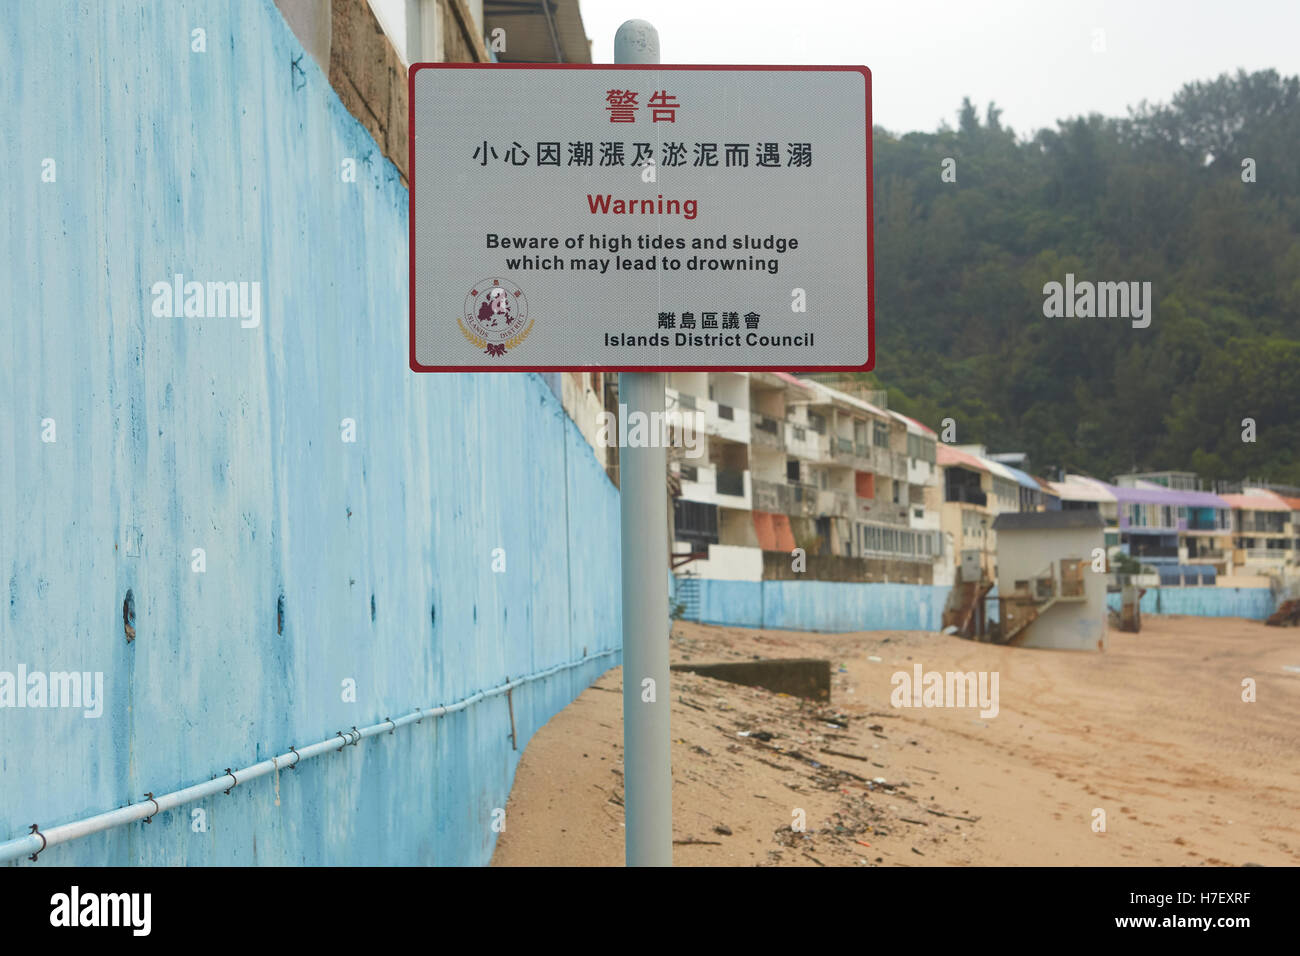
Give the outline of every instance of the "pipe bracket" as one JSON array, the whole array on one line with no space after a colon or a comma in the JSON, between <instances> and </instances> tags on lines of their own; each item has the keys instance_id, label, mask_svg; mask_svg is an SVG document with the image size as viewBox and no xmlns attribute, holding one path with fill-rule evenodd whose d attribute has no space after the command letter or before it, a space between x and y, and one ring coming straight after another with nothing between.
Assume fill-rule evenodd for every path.
<instances>
[{"instance_id":1,"label":"pipe bracket","mask_svg":"<svg viewBox=\"0 0 1300 956\"><path fill-rule=\"evenodd\" d=\"M41 849L31 854L29 858L32 862L36 862L40 853L44 852L48 845L45 836L39 830L38 825L34 823L30 827L30 833L39 836L42 842Z\"/></svg>"}]
</instances>

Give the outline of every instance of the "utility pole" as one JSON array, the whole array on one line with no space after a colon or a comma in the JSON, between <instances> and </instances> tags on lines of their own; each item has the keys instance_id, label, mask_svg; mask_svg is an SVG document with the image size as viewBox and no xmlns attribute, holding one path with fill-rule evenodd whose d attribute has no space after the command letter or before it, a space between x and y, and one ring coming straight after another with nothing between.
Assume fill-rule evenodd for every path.
<instances>
[{"instance_id":1,"label":"utility pole","mask_svg":"<svg viewBox=\"0 0 1300 956\"><path fill-rule=\"evenodd\" d=\"M619 452L622 597L624 767L626 844L625 859L627 866L671 866L672 860L671 782L667 590L668 548L664 530L667 524L666 453L656 435L645 447L628 447L621 441ZM619 376L619 394L624 416L645 414L647 421L661 421L665 406L665 372L622 372ZM631 19L620 26L615 37L615 63L659 65L659 34L649 22Z\"/></svg>"}]
</instances>

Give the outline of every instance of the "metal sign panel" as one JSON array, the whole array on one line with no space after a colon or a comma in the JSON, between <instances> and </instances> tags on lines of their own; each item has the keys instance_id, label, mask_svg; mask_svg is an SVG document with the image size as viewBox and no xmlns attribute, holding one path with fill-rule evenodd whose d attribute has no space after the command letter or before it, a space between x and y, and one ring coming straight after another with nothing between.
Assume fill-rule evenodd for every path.
<instances>
[{"instance_id":1,"label":"metal sign panel","mask_svg":"<svg viewBox=\"0 0 1300 956\"><path fill-rule=\"evenodd\" d=\"M626 66L479 64L414 64L410 71L410 365L414 371L561 370L869 370L874 367L874 281L872 257L870 72L864 67Z\"/></svg>"}]
</instances>

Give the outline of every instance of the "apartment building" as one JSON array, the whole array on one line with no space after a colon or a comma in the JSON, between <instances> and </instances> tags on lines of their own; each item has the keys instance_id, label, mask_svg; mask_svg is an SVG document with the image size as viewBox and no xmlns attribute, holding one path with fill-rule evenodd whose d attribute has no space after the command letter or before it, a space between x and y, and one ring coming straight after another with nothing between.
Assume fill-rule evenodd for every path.
<instances>
[{"instance_id":1,"label":"apartment building","mask_svg":"<svg viewBox=\"0 0 1300 956\"><path fill-rule=\"evenodd\" d=\"M985 448L979 445L952 446L940 444L937 449L937 464L941 473L942 501L940 519L945 538L962 569L962 578L967 580L980 573L989 580L996 579L996 542L993 524L997 514L1020 511L1020 485L1007 467L986 457Z\"/></svg>"},{"instance_id":2,"label":"apartment building","mask_svg":"<svg viewBox=\"0 0 1300 956\"><path fill-rule=\"evenodd\" d=\"M932 584L951 586L954 580L954 559L952 550L943 533L941 517L942 495L941 475L937 461L938 437L934 431L918 421L894 412L889 412L905 426L906 434L908 525L914 530L933 533L935 544L932 559Z\"/></svg>"},{"instance_id":3,"label":"apartment building","mask_svg":"<svg viewBox=\"0 0 1300 956\"><path fill-rule=\"evenodd\" d=\"M1217 539L1229 530L1230 513L1227 504L1219 496L1206 492L1166 489L1162 486L1138 480L1133 486L1115 485L1112 489L1118 508L1120 545L1125 552L1147 564L1180 564L1193 555L1204 560L1222 557Z\"/></svg>"},{"instance_id":4,"label":"apartment building","mask_svg":"<svg viewBox=\"0 0 1300 956\"><path fill-rule=\"evenodd\" d=\"M672 464L680 478L680 495L674 501L673 564L688 573L715 579L748 580L807 577L815 579L932 583L944 580L943 541L927 487L937 483L933 433L926 427L838 389L783 373L682 372L668 375L667 408L697 414L701 448L698 459L679 458ZM794 571L791 553L797 547L806 553L806 571Z\"/></svg>"},{"instance_id":5,"label":"apartment building","mask_svg":"<svg viewBox=\"0 0 1300 956\"><path fill-rule=\"evenodd\" d=\"M1203 481L1195 473L1178 471L1162 471L1160 472L1146 472L1121 475L1115 477L1114 484L1119 487L1140 487L1143 482L1160 486L1174 491L1201 491L1205 490Z\"/></svg>"},{"instance_id":6,"label":"apartment building","mask_svg":"<svg viewBox=\"0 0 1300 956\"><path fill-rule=\"evenodd\" d=\"M1066 474L1061 481L1047 483L1059 502L1061 510L1091 510L1099 513L1104 527L1104 545L1108 554L1119 547L1120 541L1118 525L1118 505L1111 486L1104 482L1081 475Z\"/></svg>"},{"instance_id":7,"label":"apartment building","mask_svg":"<svg viewBox=\"0 0 1300 956\"><path fill-rule=\"evenodd\" d=\"M762 553L753 514L753 478L750 441L751 425L748 377L746 373L689 371L668 373L665 406L670 415L677 414L695 430L696 456L687 457L675 448L669 463L680 479L680 495L674 498L672 560L676 566L691 563L691 572L709 578L732 580L759 580L762 576Z\"/></svg>"},{"instance_id":8,"label":"apartment building","mask_svg":"<svg viewBox=\"0 0 1300 956\"><path fill-rule=\"evenodd\" d=\"M1279 572L1296 565L1297 545L1296 536L1300 527L1294 520L1294 509L1292 503L1280 495L1267 489L1246 487L1238 494L1225 494L1220 497L1230 506L1232 516L1229 546L1234 565L1255 572Z\"/></svg>"},{"instance_id":9,"label":"apartment building","mask_svg":"<svg viewBox=\"0 0 1300 956\"><path fill-rule=\"evenodd\" d=\"M1046 488L1044 483L1022 470L999 458L1003 456L990 456L990 460L1001 465L1010 474L1017 484L1018 508L1019 512L1035 512L1049 510L1059 510L1059 499L1055 499L1053 507L1054 495ZM1023 455L1015 456L1024 459Z\"/></svg>"}]
</instances>

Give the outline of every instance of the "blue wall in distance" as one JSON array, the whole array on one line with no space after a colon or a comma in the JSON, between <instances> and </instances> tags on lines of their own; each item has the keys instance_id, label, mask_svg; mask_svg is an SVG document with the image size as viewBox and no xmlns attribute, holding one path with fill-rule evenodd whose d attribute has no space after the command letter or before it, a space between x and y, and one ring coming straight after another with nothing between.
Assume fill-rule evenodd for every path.
<instances>
[{"instance_id":1,"label":"blue wall in distance","mask_svg":"<svg viewBox=\"0 0 1300 956\"><path fill-rule=\"evenodd\" d=\"M396 713L441 703L620 644L618 494L542 379L524 375L414 375L407 366L408 194L367 133L347 112L268 0L245 3L22 3L5 8L0 48L7 75L0 117L6 212L0 218L0 450L0 670L103 671L107 704L97 720L69 710L0 708L0 841L180 787ZM510 749L508 703L500 696L453 716L385 734L218 797L46 851L42 865L375 864L484 863L494 847L490 812L504 805L520 752ZM155 318L150 287L178 272L188 280L261 282L262 327L245 331L234 318ZM613 663L615 654L513 692L519 743ZM136 597L136 641L123 640L122 602L128 587ZM341 182L341 161L358 159L359 183ZM191 29L206 29L207 53L191 53ZM191 549L206 549L207 573L191 573ZM341 442L341 419L356 419L357 443ZM40 182L43 158L57 160L57 182ZM56 420L57 443L41 442L41 419ZM191 832L191 809L206 811L207 832ZM492 573L492 548L505 549L506 574ZM341 700L346 679L356 681L356 703ZM283 593L287 616L278 634L275 607Z\"/></svg>"},{"instance_id":2,"label":"blue wall in distance","mask_svg":"<svg viewBox=\"0 0 1300 956\"><path fill-rule=\"evenodd\" d=\"M848 632L864 630L941 630L943 607L951 589L945 586L811 581L766 581L758 582L699 579L700 622L729 626L829 632ZM1264 620L1273 612L1275 603L1269 589L1205 587L1149 588L1141 601L1142 613L1218 617L1236 617ZM989 620L998 620L997 603L991 599L985 604ZM1108 607L1119 609L1119 594L1109 594ZM989 598L998 596L995 588Z\"/></svg>"},{"instance_id":3,"label":"blue wall in distance","mask_svg":"<svg viewBox=\"0 0 1300 956\"><path fill-rule=\"evenodd\" d=\"M941 586L813 581L735 581L700 579L700 622L732 626L829 632L845 632L865 630L937 630L941 629L942 613L950 588Z\"/></svg>"},{"instance_id":4,"label":"blue wall in distance","mask_svg":"<svg viewBox=\"0 0 1300 956\"><path fill-rule=\"evenodd\" d=\"M1152 615L1180 615L1214 617L1237 617L1264 621L1275 609L1275 601L1271 591L1266 588L1191 587L1150 587L1141 598L1140 607L1142 613ZM1107 594L1108 606L1117 611L1120 607L1120 594Z\"/></svg>"}]
</instances>

